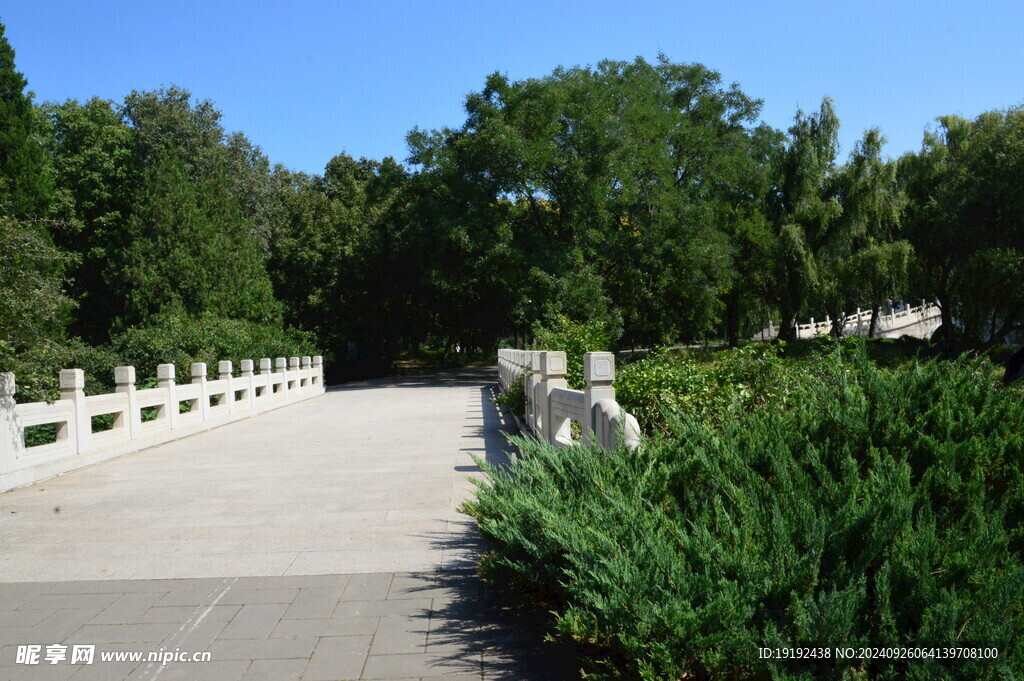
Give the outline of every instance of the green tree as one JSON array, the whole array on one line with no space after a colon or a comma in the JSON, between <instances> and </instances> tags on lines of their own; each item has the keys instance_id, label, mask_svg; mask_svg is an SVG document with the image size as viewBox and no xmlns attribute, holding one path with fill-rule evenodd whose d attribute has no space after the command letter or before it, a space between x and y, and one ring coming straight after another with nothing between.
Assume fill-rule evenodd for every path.
<instances>
[{"instance_id":1,"label":"green tree","mask_svg":"<svg viewBox=\"0 0 1024 681\"><path fill-rule=\"evenodd\" d=\"M757 114L759 102L747 98L737 86L723 87L719 74L698 64L674 64L662 56L657 63L604 61L592 68L556 69L548 78L511 82L499 73L488 77L484 89L466 98L467 120L459 130L415 131L409 136L413 161L423 167L422 175L435 177L429 197L450 196L433 225L455 254L461 249L473 267L453 289L475 319L502 333L539 319L561 287L552 284L583 275L588 287L600 283L597 299L609 298L630 340L644 342L699 337L715 327L722 315L722 295L736 284L731 269L733 253L724 229L729 211L720 204L731 201L736 212L747 212L735 203L756 204L757 198L736 190L737 166L744 155L731 152ZM509 301L483 309L472 300L480 291L490 291L491 274L476 264L492 267L499 261L513 265L511 274L483 301ZM512 310L503 318L492 318L492 307Z\"/></svg>"},{"instance_id":2,"label":"green tree","mask_svg":"<svg viewBox=\"0 0 1024 681\"><path fill-rule=\"evenodd\" d=\"M939 130L926 133L921 151L900 158L900 179L910 199L907 212L907 234L918 255L915 277L921 295L938 300L942 314L943 341L954 351L973 349L984 350L1002 342L1007 333L1024 328L1024 294L1015 283L1024 279L1024 191L1018 178L1024 177L1024 108L1016 107L1003 111L988 112L971 121L952 116L939 118Z\"/></svg>"},{"instance_id":3,"label":"green tree","mask_svg":"<svg viewBox=\"0 0 1024 681\"><path fill-rule=\"evenodd\" d=\"M813 293L822 291L817 254L828 243L833 225L842 210L831 185L838 149L839 121L830 99L824 98L818 112L808 116L798 110L794 124L789 130L788 145L775 157L777 186L770 192L768 210L773 223L775 242L773 257L774 283L771 302L778 308L781 317L779 339L791 339L797 316L804 311Z\"/></svg>"},{"instance_id":4,"label":"green tree","mask_svg":"<svg viewBox=\"0 0 1024 681\"><path fill-rule=\"evenodd\" d=\"M52 181L47 171L45 155L37 137L37 117L34 111L30 94L26 93L27 82L23 75L16 70L14 59L15 53L5 36L5 26L0 23L0 212L19 218L39 217L44 215L51 199Z\"/></svg>"},{"instance_id":5,"label":"green tree","mask_svg":"<svg viewBox=\"0 0 1024 681\"><path fill-rule=\"evenodd\" d=\"M913 250L907 241L900 238L900 222L905 204L905 196L899 187L896 175L896 164L883 159L881 153L886 140L878 129L866 131L863 138L856 143L847 163L837 170L834 180L835 195L843 211L835 220L829 236L817 253L819 263L817 297L833 321L832 335L841 336L844 316L865 302L870 305L872 314L868 335L875 334L881 301L887 297L906 293L908 270Z\"/></svg>"},{"instance_id":6,"label":"green tree","mask_svg":"<svg viewBox=\"0 0 1024 681\"><path fill-rule=\"evenodd\" d=\"M228 189L226 172L206 178L202 186L196 187L188 180L185 164L173 150L168 150L156 158L143 176L134 211L127 225L126 243L118 254L109 277L124 302L124 316L119 321L119 328L144 322L158 315L169 313L196 315L205 313L262 322L279 321L281 313L257 246L246 224L239 218L236 204Z\"/></svg>"},{"instance_id":7,"label":"green tree","mask_svg":"<svg viewBox=\"0 0 1024 681\"><path fill-rule=\"evenodd\" d=\"M112 101L93 98L83 104L70 99L62 104L48 103L40 108L48 126L45 142L50 155L56 184L54 213L64 226L53 234L58 246L78 257L78 264L70 272L69 294L80 303L70 330L92 344L106 343L112 321L123 313L123 302L114 292L107 279L114 254L123 247L127 221L132 211L132 195L136 169L131 146L131 130L123 122Z\"/></svg>"}]
</instances>

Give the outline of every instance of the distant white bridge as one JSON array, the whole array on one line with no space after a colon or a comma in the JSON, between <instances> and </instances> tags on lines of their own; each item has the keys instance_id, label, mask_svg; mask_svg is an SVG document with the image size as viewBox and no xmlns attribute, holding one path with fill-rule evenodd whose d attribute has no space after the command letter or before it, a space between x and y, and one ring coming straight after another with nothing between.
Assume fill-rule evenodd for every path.
<instances>
[{"instance_id":1,"label":"distant white bridge","mask_svg":"<svg viewBox=\"0 0 1024 681\"><path fill-rule=\"evenodd\" d=\"M929 340L941 323L941 314L939 306L922 300L920 305L905 308L897 312L895 307L891 313L879 314L873 337L897 338L905 335ZM855 313L847 316L843 323L843 335L867 336L870 329L871 311L858 308ZM831 334L833 323L827 314L823 321L816 321L813 317L805 324L795 324L795 336L798 340ZM777 337L779 329L770 324L751 340L770 340Z\"/></svg>"}]
</instances>

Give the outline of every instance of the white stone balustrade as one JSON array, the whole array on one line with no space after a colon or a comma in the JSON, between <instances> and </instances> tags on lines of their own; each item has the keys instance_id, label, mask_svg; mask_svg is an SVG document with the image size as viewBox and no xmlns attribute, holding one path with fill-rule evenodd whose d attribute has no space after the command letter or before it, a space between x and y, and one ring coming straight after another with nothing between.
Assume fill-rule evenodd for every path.
<instances>
[{"instance_id":1,"label":"white stone balustrade","mask_svg":"<svg viewBox=\"0 0 1024 681\"><path fill-rule=\"evenodd\" d=\"M875 337L895 337L906 335L929 339L941 321L941 312L938 305L921 300L919 306L907 306L902 311L880 312L876 325ZM843 322L843 335L866 336L870 329L871 311L857 308L856 312L846 316ZM817 322L811 317L808 324L795 324L795 338L806 339L829 334L832 330L832 320L826 315L825 320ZM770 323L767 327L751 340L770 340L777 336L779 330Z\"/></svg>"},{"instance_id":2,"label":"white stone balustrade","mask_svg":"<svg viewBox=\"0 0 1024 681\"><path fill-rule=\"evenodd\" d=\"M506 391L521 375L524 380L524 389L526 400L526 427L539 438L558 446L572 445L571 421L581 423L583 445L597 445L606 450L614 448L621 438L627 447L634 448L640 444L641 434L636 419L624 411L615 400L614 381L615 360L612 352L587 352L584 357L585 390L572 390L567 388L565 378L567 368L565 353L554 351L530 351L510 349L500 349L498 354L500 387Z\"/></svg>"},{"instance_id":3,"label":"white stone balustrade","mask_svg":"<svg viewBox=\"0 0 1024 681\"><path fill-rule=\"evenodd\" d=\"M86 396L83 370L67 369L60 372L61 398L53 403L15 404L16 381L13 373L0 373L0 492L26 485L88 465L256 415L325 393L322 356L292 358L290 368L284 358L277 358L277 369L272 371L270 358L260 359L260 374L253 373L253 360L242 360L238 377L230 361L218 362L218 378L209 381L204 362L190 365L190 383L177 384L174 364L158 365L156 388L137 389L135 367L125 366L115 368L115 393ZM25 428L53 424L56 439L48 444L26 446ZM93 432L93 417L111 415L113 427ZM188 411L181 412L181 404L188 403Z\"/></svg>"}]
</instances>

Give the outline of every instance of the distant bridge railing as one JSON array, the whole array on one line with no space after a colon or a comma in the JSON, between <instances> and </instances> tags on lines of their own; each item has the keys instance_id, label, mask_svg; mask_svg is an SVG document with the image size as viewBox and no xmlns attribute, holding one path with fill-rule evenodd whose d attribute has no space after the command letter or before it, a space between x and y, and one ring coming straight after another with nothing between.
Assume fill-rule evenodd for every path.
<instances>
[{"instance_id":1,"label":"distant bridge railing","mask_svg":"<svg viewBox=\"0 0 1024 681\"><path fill-rule=\"evenodd\" d=\"M273 368L269 358L260 359L260 372L255 374L253 360L242 360L240 374L235 376L231 361L218 362L218 379L208 380L206 363L192 363L190 384L176 384L174 364L162 364L157 367L157 388L136 389L135 367L123 366L115 368L115 393L86 396L82 369L67 369L60 372L61 398L54 403L15 404L16 382L13 373L0 373L0 492L26 485L88 465L253 416L325 393L322 356L277 358ZM55 441L33 446L26 444L25 428L52 425ZM113 426L105 430L97 429L93 419L104 416Z\"/></svg>"},{"instance_id":2,"label":"distant bridge railing","mask_svg":"<svg viewBox=\"0 0 1024 681\"><path fill-rule=\"evenodd\" d=\"M895 308L890 313L880 313L876 322L875 337L894 335L909 335L922 338L929 338L941 315L939 306L922 300L920 305L907 307L897 312ZM845 317L843 321L843 335L866 336L870 329L871 311L858 308L856 312ZM827 314L824 320L818 322L812 317L807 324L795 324L795 339L806 339L831 333L833 324ZM770 324L752 340L769 340L775 338L779 329Z\"/></svg>"},{"instance_id":3,"label":"distant bridge railing","mask_svg":"<svg viewBox=\"0 0 1024 681\"><path fill-rule=\"evenodd\" d=\"M634 448L640 444L641 434L636 419L625 412L615 400L614 380L615 372L615 360L612 352L591 352L584 355L584 371L586 386L584 390L569 390L565 378L567 364L565 353L558 351L531 351L502 348L499 352L499 381L503 390L507 390L519 377L523 376L526 401L526 427L541 439L557 446L573 445L571 422L575 421L581 425L582 443L587 446L596 444L607 450L613 449L621 436L627 447Z\"/></svg>"}]
</instances>

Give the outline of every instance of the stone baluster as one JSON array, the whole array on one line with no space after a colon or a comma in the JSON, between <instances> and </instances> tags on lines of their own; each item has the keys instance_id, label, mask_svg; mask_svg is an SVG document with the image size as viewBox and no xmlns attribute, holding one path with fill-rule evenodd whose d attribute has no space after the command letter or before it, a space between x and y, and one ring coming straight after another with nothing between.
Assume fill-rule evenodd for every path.
<instances>
[{"instance_id":1,"label":"stone baluster","mask_svg":"<svg viewBox=\"0 0 1024 681\"><path fill-rule=\"evenodd\" d=\"M190 411L195 412L197 409L203 422L209 418L209 410L210 408L207 381L207 367L206 363L191 363L191 373L192 383L199 386L198 395L196 399L192 403Z\"/></svg>"},{"instance_id":2,"label":"stone baluster","mask_svg":"<svg viewBox=\"0 0 1024 681\"><path fill-rule=\"evenodd\" d=\"M550 397L551 391L557 388L567 388L567 383L565 379L566 369L566 357L564 352L558 351L540 351L541 385L540 393L542 402L540 408L542 416L541 429L542 437L552 444L559 445L563 441L571 438L571 421L563 416L556 416Z\"/></svg>"},{"instance_id":3,"label":"stone baluster","mask_svg":"<svg viewBox=\"0 0 1024 681\"><path fill-rule=\"evenodd\" d=\"M316 387L318 392L323 393L325 389L323 363L323 357L319 355L312 356L313 374L316 378Z\"/></svg>"},{"instance_id":4,"label":"stone baluster","mask_svg":"<svg viewBox=\"0 0 1024 681\"><path fill-rule=\"evenodd\" d=\"M175 364L160 364L157 368L158 387L166 390L167 394L166 417L168 421L168 426L171 430L177 427L179 418L179 403L178 405L175 377Z\"/></svg>"},{"instance_id":5,"label":"stone baluster","mask_svg":"<svg viewBox=\"0 0 1024 681\"><path fill-rule=\"evenodd\" d=\"M72 405L72 417L69 426L69 434L72 441L72 448L74 452L80 454L90 450L91 419L87 414L85 404L84 381L84 372L80 369L65 369L60 371L59 378L61 399L70 401Z\"/></svg>"},{"instance_id":6,"label":"stone baluster","mask_svg":"<svg viewBox=\"0 0 1024 681\"><path fill-rule=\"evenodd\" d=\"M243 393L243 400L242 409L253 409L255 405L256 380L254 372L254 361L250 359L241 360L240 367L241 374L240 379L241 389Z\"/></svg>"},{"instance_id":7,"label":"stone baluster","mask_svg":"<svg viewBox=\"0 0 1024 681\"><path fill-rule=\"evenodd\" d=\"M0 475L15 470L18 459L24 452L24 436L23 429L17 415L15 402L16 386L15 374L3 371L0 375Z\"/></svg>"},{"instance_id":8,"label":"stone baluster","mask_svg":"<svg viewBox=\"0 0 1024 681\"><path fill-rule=\"evenodd\" d=\"M287 359L283 357L279 357L275 359L275 365L276 373L280 373L281 377L281 384L277 398L279 401L286 401L288 396L287 363Z\"/></svg>"},{"instance_id":9,"label":"stone baluster","mask_svg":"<svg viewBox=\"0 0 1024 681\"><path fill-rule=\"evenodd\" d=\"M136 388L136 375L134 366L119 366L114 369L115 383L115 392L127 394L127 422L130 439L134 440L140 437L142 424L141 415L141 410L138 406Z\"/></svg>"},{"instance_id":10,"label":"stone baluster","mask_svg":"<svg viewBox=\"0 0 1024 681\"><path fill-rule=\"evenodd\" d=\"M584 403L585 419L582 425L582 443L586 446L597 444L606 445L607 443L599 442L599 427L595 406L602 399L615 399L615 391L613 384L615 373L615 358L612 352L589 352L584 355L584 370L586 385L584 391Z\"/></svg>"},{"instance_id":11,"label":"stone baluster","mask_svg":"<svg viewBox=\"0 0 1024 681\"><path fill-rule=\"evenodd\" d=\"M227 408L229 414L234 412L235 392L233 372L233 363L229 360L222 360L218 362L218 379L226 383L225 393L223 399L225 400L224 404Z\"/></svg>"}]
</instances>

